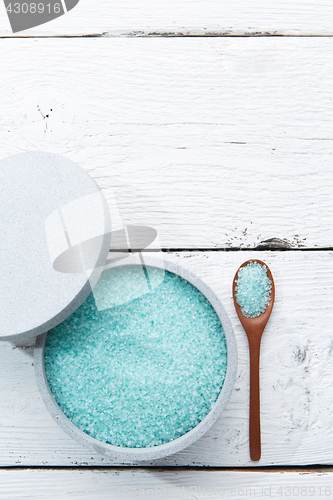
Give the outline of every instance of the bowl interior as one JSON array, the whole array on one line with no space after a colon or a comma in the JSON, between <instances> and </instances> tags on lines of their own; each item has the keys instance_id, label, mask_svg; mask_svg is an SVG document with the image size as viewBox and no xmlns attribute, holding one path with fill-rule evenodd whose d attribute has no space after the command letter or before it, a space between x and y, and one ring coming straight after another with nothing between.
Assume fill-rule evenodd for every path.
<instances>
[{"instance_id":1,"label":"bowl interior","mask_svg":"<svg viewBox=\"0 0 333 500\"><path fill-rule=\"evenodd\" d=\"M77 421L71 417L70 408L62 407L63 412L57 402L57 393L54 387L50 390L48 379L52 382L52 363L48 362L49 339L46 344L46 371L45 367L45 347L46 335L39 337L35 349L37 381L44 400L49 410L63 429L78 441L93 448L99 452L123 461L148 460L162 457L181 450L203 435L216 420L226 404L234 383L236 370L237 356L235 340L229 320L221 303L214 293L198 278L187 271L172 263L154 263L152 259L150 263L146 263L145 276L148 280L150 288L144 298L136 296L131 298L123 283L119 283L124 290L123 298L129 297L131 305L130 315L139 315L142 308L153 295L156 303L158 293L164 297L163 292L168 291L163 289L167 283L177 287L185 286L185 295L187 286L194 290L194 306L188 312L187 323L178 325L184 332L191 321L199 328L194 333L196 344L192 339L183 346L184 338L177 344L177 323L184 314L184 304L181 304L181 297L173 297L174 301L165 304L161 303L157 305L162 311L164 304L166 311L179 307L178 316L173 311L172 318L174 325L172 329L175 336L170 338L172 345L172 351L165 349L166 340L159 335L163 330L163 318L156 314L154 319L160 322L160 330L156 338L148 338L148 343L142 343L142 338L138 338L139 334L136 330L136 343L132 346L133 339L130 338L130 345L134 350L129 360L119 368L119 373L113 372L113 381L117 378L123 381L123 374L121 368L125 369L125 379L129 377L129 373L137 361L139 348L143 349L141 355L144 360L142 366L138 365L136 372L132 373L135 381L140 378L149 382L146 391L144 402L152 397L144 411L151 410L146 423L142 416L135 420L134 416L139 412L140 406L135 407L136 394L137 388L141 389L140 381L131 389L133 393L129 398L130 387L127 387L125 402L129 399L129 406L127 410L133 409L127 413L131 422L137 427L143 426L142 432L136 432L136 440L132 446L130 433L124 428L113 426L112 433L119 436L123 430L123 442L121 439L110 445L104 437L85 429L83 425L76 425ZM165 390L165 384L155 387L150 383L150 379L156 379L156 371L150 374L151 362L154 366L154 361L148 357L149 363L145 365L150 345L160 346L162 341L165 348L162 352L164 357L180 352L180 357L177 364L173 359L171 365L167 363L162 366L164 370L162 379L170 380L170 366L176 366L175 373L177 377L181 375L188 385L185 384L185 391L181 392L184 387L181 385L177 388L172 387L171 393L164 392L162 397L158 394L159 390ZM201 349L204 344L201 321L210 319L210 327L214 327L214 322L208 315L208 311L212 311L211 318L215 317L223 327L224 339L220 346L219 354L223 348L223 341L227 352L227 368L221 371L222 367L221 359L212 357L212 346L210 345L196 356L196 350ZM113 299L112 295L105 299L105 283L102 285L95 295L95 302L101 309L102 316L108 313ZM111 272L113 276L118 272L123 276L125 268L133 273L129 278L133 283L134 296L139 291L135 283L137 275L137 265L120 264L112 266ZM188 373L191 366L198 366L198 358L210 356L208 361L201 365L199 384L193 385L195 378L195 367L193 373ZM60 332L50 331L50 338L54 343L53 347L66 350L69 346L62 346L64 340ZM116 349L125 342L126 335L121 331L121 343L112 345L116 361L121 355ZM179 404L174 406L177 417L174 422L169 423L170 415L164 413L171 410L171 421L173 416L171 407L179 395ZM128 311L123 303L115 305L113 311L125 312L125 318ZM199 393L201 387L206 394L211 390L210 399L205 401ZM223 382L220 377L219 384L212 384L210 378L221 373ZM180 410L185 414L185 425L181 428ZM147 443L147 435L151 433L159 437ZM116 413L115 406L109 409L113 412L114 423ZM218 372L209 371L215 363ZM71 328L71 318L67 327L67 335ZM186 358L186 354L194 346L194 350ZM83 421L87 421L87 415L81 415ZM115 293L117 301L122 293ZM139 325L140 321L134 317L135 324ZM162 411L151 411L154 406ZM194 397L189 397L192 387ZM164 272L164 280L158 280ZM83 387L86 388L87 382L83 380ZM143 324L146 329L147 317ZM156 333L156 328L152 328L151 332ZM75 376L75 380L80 376L79 372ZM200 312L203 317L206 313L206 318L200 318ZM71 364L76 362L75 355ZM96 423L92 422L90 430ZM77 349L77 338L74 344ZM218 335L218 328L214 334ZM175 433L173 427L178 428ZM124 418L120 415L119 421ZM153 389L157 390L154 395ZM97 404L93 401L92 406ZM194 412L196 418L192 417ZM123 323L124 315L121 319ZM140 403L142 407L142 397ZM154 401L159 402L154 405ZM108 271L103 274L107 275ZM161 436L165 437L164 441ZM196 415L200 410L200 414Z\"/></svg>"}]
</instances>

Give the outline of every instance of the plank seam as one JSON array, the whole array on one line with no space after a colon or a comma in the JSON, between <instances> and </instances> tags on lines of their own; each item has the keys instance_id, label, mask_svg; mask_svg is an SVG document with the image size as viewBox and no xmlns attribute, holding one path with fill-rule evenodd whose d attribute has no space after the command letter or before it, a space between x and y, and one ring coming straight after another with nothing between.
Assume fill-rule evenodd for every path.
<instances>
[{"instance_id":1,"label":"plank seam","mask_svg":"<svg viewBox=\"0 0 333 500\"><path fill-rule=\"evenodd\" d=\"M318 247L301 248L297 247L293 248L292 247L288 248L271 246L257 246L259 247L235 248L177 248L171 247L173 248L151 249L142 249L130 248L131 252L136 253L134 252L155 253L161 251L165 253L184 252L250 252L265 252L263 251L286 252L294 251L301 252L328 252L333 251L333 247ZM109 250L109 253L114 253L123 252L124 254L129 251L122 248L123 249L116 249L112 248L114 249Z\"/></svg>"},{"instance_id":2,"label":"plank seam","mask_svg":"<svg viewBox=\"0 0 333 500\"><path fill-rule=\"evenodd\" d=\"M316 464L304 466L293 466L295 465L277 466L229 467L205 466L141 466L137 465L132 465L114 466L76 466L49 466L45 465L31 466L22 465L4 466L0 466L0 470L55 470L53 471L59 470L82 471L83 469L86 471L126 471L130 470L139 471L149 471L153 470L171 472L187 471L228 472L248 472L277 473L283 471L293 473L302 473L312 471L315 473L326 472L333 472L333 466Z\"/></svg>"},{"instance_id":3,"label":"plank seam","mask_svg":"<svg viewBox=\"0 0 333 500\"><path fill-rule=\"evenodd\" d=\"M203 34L170 33L165 32L157 33L159 32L147 33L124 33L118 34L110 32L103 32L101 33L97 33L74 35L19 35L15 36L11 35L4 35L0 36L0 39L23 39L68 38L254 38L252 37L261 38L283 37L286 38L332 38L333 34L293 34L273 33L265 32L237 34L221 33L210 32Z\"/></svg>"}]
</instances>

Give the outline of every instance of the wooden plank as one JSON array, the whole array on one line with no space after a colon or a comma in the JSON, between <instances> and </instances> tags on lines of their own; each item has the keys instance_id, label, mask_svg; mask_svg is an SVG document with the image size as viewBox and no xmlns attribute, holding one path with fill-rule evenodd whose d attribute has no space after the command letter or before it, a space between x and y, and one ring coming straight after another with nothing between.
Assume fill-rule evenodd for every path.
<instances>
[{"instance_id":1,"label":"wooden plank","mask_svg":"<svg viewBox=\"0 0 333 500\"><path fill-rule=\"evenodd\" d=\"M156 3L152 0L144 0L139 3L134 0L125 0L121 2L114 0L101 0L94 2L87 0L80 0L79 4L71 11L64 16L44 25L18 34L20 36L47 36L97 34L107 34L112 36L175 35L249 35L268 34L309 35L333 35L332 22L333 4L328 0L313 1L283 0L277 4L272 0L265 1L255 0L251 2L226 0L222 2L214 0L199 0L194 2L189 0L160 0ZM0 12L0 36L13 36L3 5Z\"/></svg>"},{"instance_id":2,"label":"wooden plank","mask_svg":"<svg viewBox=\"0 0 333 500\"><path fill-rule=\"evenodd\" d=\"M90 500L94 498L99 500L143 498L187 499L214 498L234 498L238 500L242 498L267 498L279 499L287 497L291 499L331 497L333 492L332 481L333 475L332 470L286 471L263 472L251 471L228 471L144 470L44 470L0 470L0 476L1 484L0 499L7 500L11 498L42 500Z\"/></svg>"},{"instance_id":3,"label":"wooden plank","mask_svg":"<svg viewBox=\"0 0 333 500\"><path fill-rule=\"evenodd\" d=\"M0 49L2 75L0 86L0 128L3 137L1 157L23 151L39 149L61 154L81 164L100 184L111 204L113 189L124 224L148 224L157 229L164 248L252 248L273 239L281 247L332 247L332 196L333 172L331 167L333 148L332 96L333 76L333 39L324 38L154 39L100 39L1 40Z\"/></svg>"},{"instance_id":4,"label":"wooden plank","mask_svg":"<svg viewBox=\"0 0 333 500\"><path fill-rule=\"evenodd\" d=\"M333 418L332 405L333 383L333 313L331 305L333 301L332 265L333 251L306 252L241 252L182 252L165 254L168 259L186 267L203 279L219 296L232 322L238 347L238 369L236 382L232 395L224 412L208 433L193 445L179 454L144 465L191 466L239 466L333 464ZM10 343L1 342L0 347L0 466L49 466L110 465L116 463L99 455L92 455L66 435L50 417L41 400L36 387L31 349L14 348ZM248 447L248 395L249 378L247 341L234 309L231 293L232 280L239 265L249 258L259 258L267 262L272 271L276 286L276 300L273 312L262 339L261 372L262 457L260 462L250 462Z\"/></svg>"}]
</instances>

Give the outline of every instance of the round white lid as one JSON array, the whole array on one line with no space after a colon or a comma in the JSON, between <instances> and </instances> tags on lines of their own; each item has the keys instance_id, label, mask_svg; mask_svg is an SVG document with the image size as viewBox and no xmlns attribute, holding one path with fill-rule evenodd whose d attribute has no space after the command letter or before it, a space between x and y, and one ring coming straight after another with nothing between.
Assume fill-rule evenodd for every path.
<instances>
[{"instance_id":1,"label":"round white lid","mask_svg":"<svg viewBox=\"0 0 333 500\"><path fill-rule=\"evenodd\" d=\"M107 205L101 190L92 178L80 167L71 161L58 155L41 152L30 152L12 156L0 161L0 340L28 339L47 331L63 321L78 308L90 293L100 277L110 248L111 228L110 217Z\"/></svg>"}]
</instances>

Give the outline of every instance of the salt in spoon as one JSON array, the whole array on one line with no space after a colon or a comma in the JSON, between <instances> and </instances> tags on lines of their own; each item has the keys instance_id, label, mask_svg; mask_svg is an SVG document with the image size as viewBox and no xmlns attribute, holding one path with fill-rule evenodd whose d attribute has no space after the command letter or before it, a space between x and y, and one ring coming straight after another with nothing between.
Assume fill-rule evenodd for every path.
<instances>
[{"instance_id":1,"label":"salt in spoon","mask_svg":"<svg viewBox=\"0 0 333 500\"><path fill-rule=\"evenodd\" d=\"M272 274L268 266L263 262L257 259L253 259L245 262L240 266L235 275L233 283L233 296L235 308L238 316L248 338L250 361L250 404L249 427L249 436L250 456L252 461L258 461L261 456L261 443L260 420L260 383L259 372L260 350L260 344L262 335L271 314L274 302L275 294L275 288ZM240 269L250 264L252 262L264 266L272 286L270 292L270 299L264 312L255 318L247 317L243 314L239 305L236 299L236 282Z\"/></svg>"}]
</instances>

